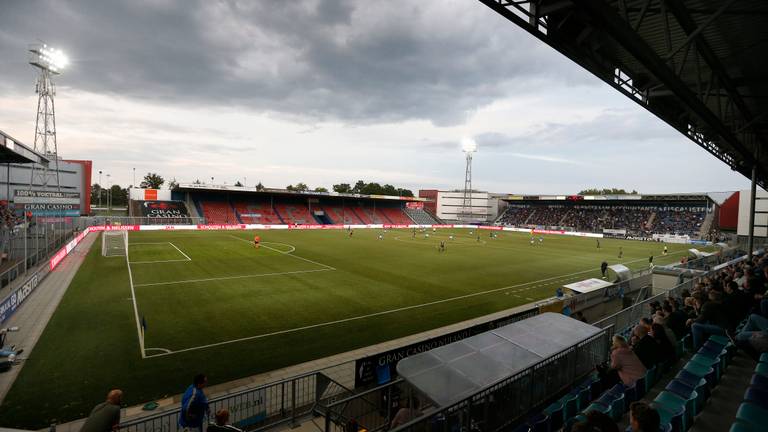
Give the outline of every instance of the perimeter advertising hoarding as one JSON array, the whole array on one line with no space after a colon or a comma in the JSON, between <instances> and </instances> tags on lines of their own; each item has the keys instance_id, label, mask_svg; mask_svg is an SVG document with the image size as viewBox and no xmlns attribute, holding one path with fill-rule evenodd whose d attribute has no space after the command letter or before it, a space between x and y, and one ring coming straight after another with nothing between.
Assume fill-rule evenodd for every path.
<instances>
[{"instance_id":1,"label":"perimeter advertising hoarding","mask_svg":"<svg viewBox=\"0 0 768 432\"><path fill-rule=\"evenodd\" d=\"M46 203L69 204L80 204L80 193L78 192L41 191L27 190L20 190L18 189L14 191L14 203Z\"/></svg>"},{"instance_id":2,"label":"perimeter advertising hoarding","mask_svg":"<svg viewBox=\"0 0 768 432\"><path fill-rule=\"evenodd\" d=\"M355 364L355 389L374 384L383 384L396 376L396 366L399 361L407 357L427 351L451 343L528 318L539 313L539 307L533 307L524 311L518 312L484 323L412 344L399 348L358 359Z\"/></svg>"},{"instance_id":3,"label":"perimeter advertising hoarding","mask_svg":"<svg viewBox=\"0 0 768 432\"><path fill-rule=\"evenodd\" d=\"M407 202L406 205L407 208L412 209L423 209L424 207L424 203L422 202Z\"/></svg>"},{"instance_id":4,"label":"perimeter advertising hoarding","mask_svg":"<svg viewBox=\"0 0 768 432\"><path fill-rule=\"evenodd\" d=\"M142 216L150 218L188 218L189 216L186 206L182 201L144 201L141 205Z\"/></svg>"},{"instance_id":5,"label":"perimeter advertising hoarding","mask_svg":"<svg viewBox=\"0 0 768 432\"><path fill-rule=\"evenodd\" d=\"M80 192L74 192L46 191L22 190L14 190L14 203L17 210L21 210L25 213L31 212L35 216L80 216Z\"/></svg>"}]
</instances>

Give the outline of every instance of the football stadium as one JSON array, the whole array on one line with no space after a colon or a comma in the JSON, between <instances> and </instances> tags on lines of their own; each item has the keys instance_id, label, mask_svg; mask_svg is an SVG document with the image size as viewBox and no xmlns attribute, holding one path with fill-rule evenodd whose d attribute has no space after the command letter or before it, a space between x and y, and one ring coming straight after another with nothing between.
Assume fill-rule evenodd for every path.
<instances>
[{"instance_id":1,"label":"football stadium","mask_svg":"<svg viewBox=\"0 0 768 432\"><path fill-rule=\"evenodd\" d=\"M564 65L598 80L598 86L684 141L685 151L712 162L729 181L708 191L696 190L713 172L684 159L657 166L668 155L626 148L634 163L613 165L597 151L599 139L623 141L626 129L566 129L556 118L534 133L549 141L565 128L567 141L594 142L576 150L594 161L584 163L559 157L499 151L500 132L463 133L449 143L427 141L424 149L450 150L461 165L446 184L431 170L429 158L390 162L388 152L342 147L342 158L331 157L333 141L347 132L357 142L372 122L382 135L408 133L414 118L339 116L340 129L318 120L309 127L292 117L295 107L268 110L275 131L296 120L296 137L333 128L331 141L313 143L316 154L284 143L256 156L205 141L215 135L235 146L241 130L210 133L222 108L187 110L199 139L175 139L184 127L161 122L164 112L144 104L141 123L124 100L102 109L95 87L114 97L131 78L164 95L156 78L170 79L168 71L150 74L150 57L115 82L108 64L40 41L28 45L0 32L0 59L17 49L25 60L8 62L0 103L14 101L11 83L35 76L35 101L0 106L0 134L0 261L0 431L98 432L251 431L375 432L610 431L761 431L768 415L768 223L768 122L765 95L768 71L763 54L768 38L768 5L755 1L520 1L459 1L467 21L478 15ZM320 1L272 12L274 20L259 20L263 5L201 4L199 14L210 13L224 28L229 8L268 57L278 65L287 56L268 35L290 18L301 20L310 40L343 25L354 29L360 4ZM78 45L57 29L67 20L105 19L107 38L120 37L122 24L141 28L146 20L171 29L185 28L185 16L175 2L147 5L147 10L117 2L75 12L53 4L33 31L61 36L74 51ZM313 178L329 162L332 181L376 175L385 180L311 188L303 183L277 188L252 179ZM336 91L316 79L303 88L327 106L303 105L298 111L332 110ZM581 179L603 170L623 188L585 189ZM323 58L316 65L349 60L338 52L310 43L299 51ZM406 25L383 13L368 30L407 34ZM394 90L412 63L387 62L383 77ZM682 172L679 184L651 190L669 165ZM158 49L181 69L190 51L168 49L158 39ZM19 3L0 27L35 16ZM247 135L278 136L260 120L246 126ZM197 77L223 94L227 78L204 75ZM85 69L96 68L104 81L88 88ZM513 166L512 160L556 165L557 170ZM248 81L258 94L278 94L283 90ZM502 167L478 164L486 147ZM369 81L362 86L372 99L388 99ZM296 161L294 167L268 161L272 152ZM57 133L77 137L85 143L73 150ZM621 179L639 170L638 191ZM78 97L87 108L75 118L61 112L79 108ZM138 143L149 134L168 146ZM589 104L587 92L577 97L576 107ZM180 173L167 181L154 171ZM113 125L104 115L126 116ZM53 101L61 100L58 126ZM365 69L362 60L343 67ZM155 48L136 46L142 56ZM275 68L289 75L303 70Z\"/></svg>"}]
</instances>

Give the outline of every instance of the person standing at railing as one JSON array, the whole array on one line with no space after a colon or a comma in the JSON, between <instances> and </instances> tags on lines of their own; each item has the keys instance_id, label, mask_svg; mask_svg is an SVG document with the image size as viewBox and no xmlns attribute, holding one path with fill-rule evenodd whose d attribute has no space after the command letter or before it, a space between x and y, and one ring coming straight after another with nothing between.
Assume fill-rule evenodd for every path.
<instances>
[{"instance_id":1,"label":"person standing at railing","mask_svg":"<svg viewBox=\"0 0 768 432\"><path fill-rule=\"evenodd\" d=\"M113 389L108 393L106 401L99 404L94 407L86 421L79 432L109 432L118 430L120 419L120 407L122 400L122 391L118 389Z\"/></svg>"},{"instance_id":2,"label":"person standing at railing","mask_svg":"<svg viewBox=\"0 0 768 432\"><path fill-rule=\"evenodd\" d=\"M182 397L182 401L178 424L182 429L195 430L202 432L205 418L209 415L209 408L207 398L203 390L207 384L207 377L203 374L199 374L194 377L193 382L186 390Z\"/></svg>"}]
</instances>

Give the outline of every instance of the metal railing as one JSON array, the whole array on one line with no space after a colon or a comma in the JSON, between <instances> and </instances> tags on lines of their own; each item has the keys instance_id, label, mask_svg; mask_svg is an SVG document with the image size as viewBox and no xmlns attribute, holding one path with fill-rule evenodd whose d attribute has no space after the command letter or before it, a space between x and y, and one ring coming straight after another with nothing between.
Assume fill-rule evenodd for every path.
<instances>
[{"instance_id":1,"label":"metal railing","mask_svg":"<svg viewBox=\"0 0 768 432\"><path fill-rule=\"evenodd\" d=\"M395 431L432 432L449 432L459 430L468 431L472 430L495 431L507 428L532 410L566 389L593 370L595 365L606 361L608 356L608 341L607 332L603 332L551 356L473 395L451 405L438 409L395 429Z\"/></svg>"},{"instance_id":2,"label":"metal railing","mask_svg":"<svg viewBox=\"0 0 768 432\"><path fill-rule=\"evenodd\" d=\"M662 303L667 297L672 296L679 297L684 290L691 291L698 280L710 274L712 269L719 264L733 262L740 260L739 256L740 252L736 249L732 249L723 252L717 255L713 255L690 261L680 267L682 268L707 270L707 273L690 279L681 283L666 291L639 301L635 303L631 306L616 313L608 316L592 324L593 325L604 329L611 328L625 336L631 329L633 325L638 323L640 319L650 313L649 305L654 302Z\"/></svg>"},{"instance_id":3,"label":"metal railing","mask_svg":"<svg viewBox=\"0 0 768 432\"><path fill-rule=\"evenodd\" d=\"M13 305L10 310L15 311L19 304L18 298L14 299L10 297L20 289L25 288L24 297L30 293L49 272L49 268L47 264L51 257L73 238L78 232L76 218L54 218L34 217L25 222L12 228L2 228L10 231L5 231L3 248L7 251L6 259L10 264L0 272L0 322L7 320L13 312L9 313L7 307L10 301Z\"/></svg>"},{"instance_id":4,"label":"metal railing","mask_svg":"<svg viewBox=\"0 0 768 432\"><path fill-rule=\"evenodd\" d=\"M226 408L230 413L230 422L237 427L252 431L256 431L286 423L295 426L300 420L314 413L319 404L328 404L337 399L349 396L353 392L321 372L313 372L272 383L210 399L209 401L210 415L209 421L213 421L213 416L219 409ZM121 423L118 430L125 432L175 432L183 429L178 424L180 409L177 408L150 416Z\"/></svg>"},{"instance_id":5,"label":"metal railing","mask_svg":"<svg viewBox=\"0 0 768 432\"><path fill-rule=\"evenodd\" d=\"M324 417L325 422L324 431L331 431L346 432L348 424L353 421L370 432L374 432L388 429L393 417L396 413L397 405L403 394L407 395L406 399L411 400L412 387L406 385L403 379L399 378L389 383L351 396L331 403L318 410Z\"/></svg>"}]
</instances>

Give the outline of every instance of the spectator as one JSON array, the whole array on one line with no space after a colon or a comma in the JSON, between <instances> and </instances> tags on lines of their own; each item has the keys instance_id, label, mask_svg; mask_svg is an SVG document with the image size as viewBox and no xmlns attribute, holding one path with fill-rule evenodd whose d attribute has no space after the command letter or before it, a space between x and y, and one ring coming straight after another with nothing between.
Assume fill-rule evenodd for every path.
<instances>
[{"instance_id":1,"label":"spectator","mask_svg":"<svg viewBox=\"0 0 768 432\"><path fill-rule=\"evenodd\" d=\"M185 391L182 398L181 410L178 423L181 428L196 429L202 432L205 417L209 415L209 409L207 399L203 390L207 384L207 377L203 374L199 374L194 377L193 382Z\"/></svg>"},{"instance_id":2,"label":"spectator","mask_svg":"<svg viewBox=\"0 0 768 432\"><path fill-rule=\"evenodd\" d=\"M418 398L411 398L405 407L399 409L391 423L391 428L394 428L403 424L407 423L412 420L422 416L424 414L419 410L420 404Z\"/></svg>"},{"instance_id":3,"label":"spectator","mask_svg":"<svg viewBox=\"0 0 768 432\"><path fill-rule=\"evenodd\" d=\"M632 432L658 432L660 428L660 417L657 411L646 403L642 401L632 402L630 406L630 426Z\"/></svg>"},{"instance_id":4,"label":"spectator","mask_svg":"<svg viewBox=\"0 0 768 432\"><path fill-rule=\"evenodd\" d=\"M619 335L614 335L611 350L610 374L616 373L619 379L611 379L609 376L609 382L621 380L624 385L630 386L634 384L637 380L645 375L646 369L643 364L634 352L630 348L625 339Z\"/></svg>"},{"instance_id":5,"label":"spectator","mask_svg":"<svg viewBox=\"0 0 768 432\"><path fill-rule=\"evenodd\" d=\"M108 432L118 430L120 419L120 407L122 400L122 391L118 389L113 389L108 394L105 402L100 403L93 408L86 421L79 432Z\"/></svg>"},{"instance_id":6,"label":"spectator","mask_svg":"<svg viewBox=\"0 0 768 432\"><path fill-rule=\"evenodd\" d=\"M665 363L673 361L676 356L675 346L670 341L664 328L659 324L654 323L652 326L650 335L655 344L656 360L657 358L658 363Z\"/></svg>"},{"instance_id":7,"label":"spectator","mask_svg":"<svg viewBox=\"0 0 768 432\"><path fill-rule=\"evenodd\" d=\"M687 319L685 313L677 309L674 301L664 304L662 311L663 310L667 316L667 327L672 330L678 340L684 337L686 333L686 327L685 323Z\"/></svg>"},{"instance_id":8,"label":"spectator","mask_svg":"<svg viewBox=\"0 0 768 432\"><path fill-rule=\"evenodd\" d=\"M661 311L655 315L653 319L653 324L657 324L661 325L667 336L667 337L672 345L676 345L677 339L674 333L667 325L667 318L665 314Z\"/></svg>"},{"instance_id":9,"label":"spectator","mask_svg":"<svg viewBox=\"0 0 768 432\"><path fill-rule=\"evenodd\" d=\"M207 432L242 432L241 430L233 426L228 424L229 420L230 412L226 409L219 409L215 414L215 424L208 425Z\"/></svg>"},{"instance_id":10,"label":"spectator","mask_svg":"<svg viewBox=\"0 0 768 432\"><path fill-rule=\"evenodd\" d=\"M654 340L649 334L644 326L638 325L633 329L633 333L632 337L634 342L631 349L640 360L647 370L648 369L654 366L658 362L657 349L657 345Z\"/></svg>"},{"instance_id":11,"label":"spectator","mask_svg":"<svg viewBox=\"0 0 768 432\"><path fill-rule=\"evenodd\" d=\"M736 341L741 345L748 343L755 334L768 331L768 318L762 316L757 314L751 314L748 319L743 329L735 337Z\"/></svg>"},{"instance_id":12,"label":"spectator","mask_svg":"<svg viewBox=\"0 0 768 432\"><path fill-rule=\"evenodd\" d=\"M698 350L704 342L706 336L713 334L725 336L728 323L727 317L723 311L721 299L721 293L714 291L710 291L708 295L709 301L700 307L700 315L694 320L688 320L691 325L691 329L694 349Z\"/></svg>"},{"instance_id":13,"label":"spectator","mask_svg":"<svg viewBox=\"0 0 768 432\"><path fill-rule=\"evenodd\" d=\"M723 306L728 322L728 330L733 330L743 318L749 309L750 300L744 292L738 289L738 286L735 282L731 281L724 285L724 293Z\"/></svg>"}]
</instances>

